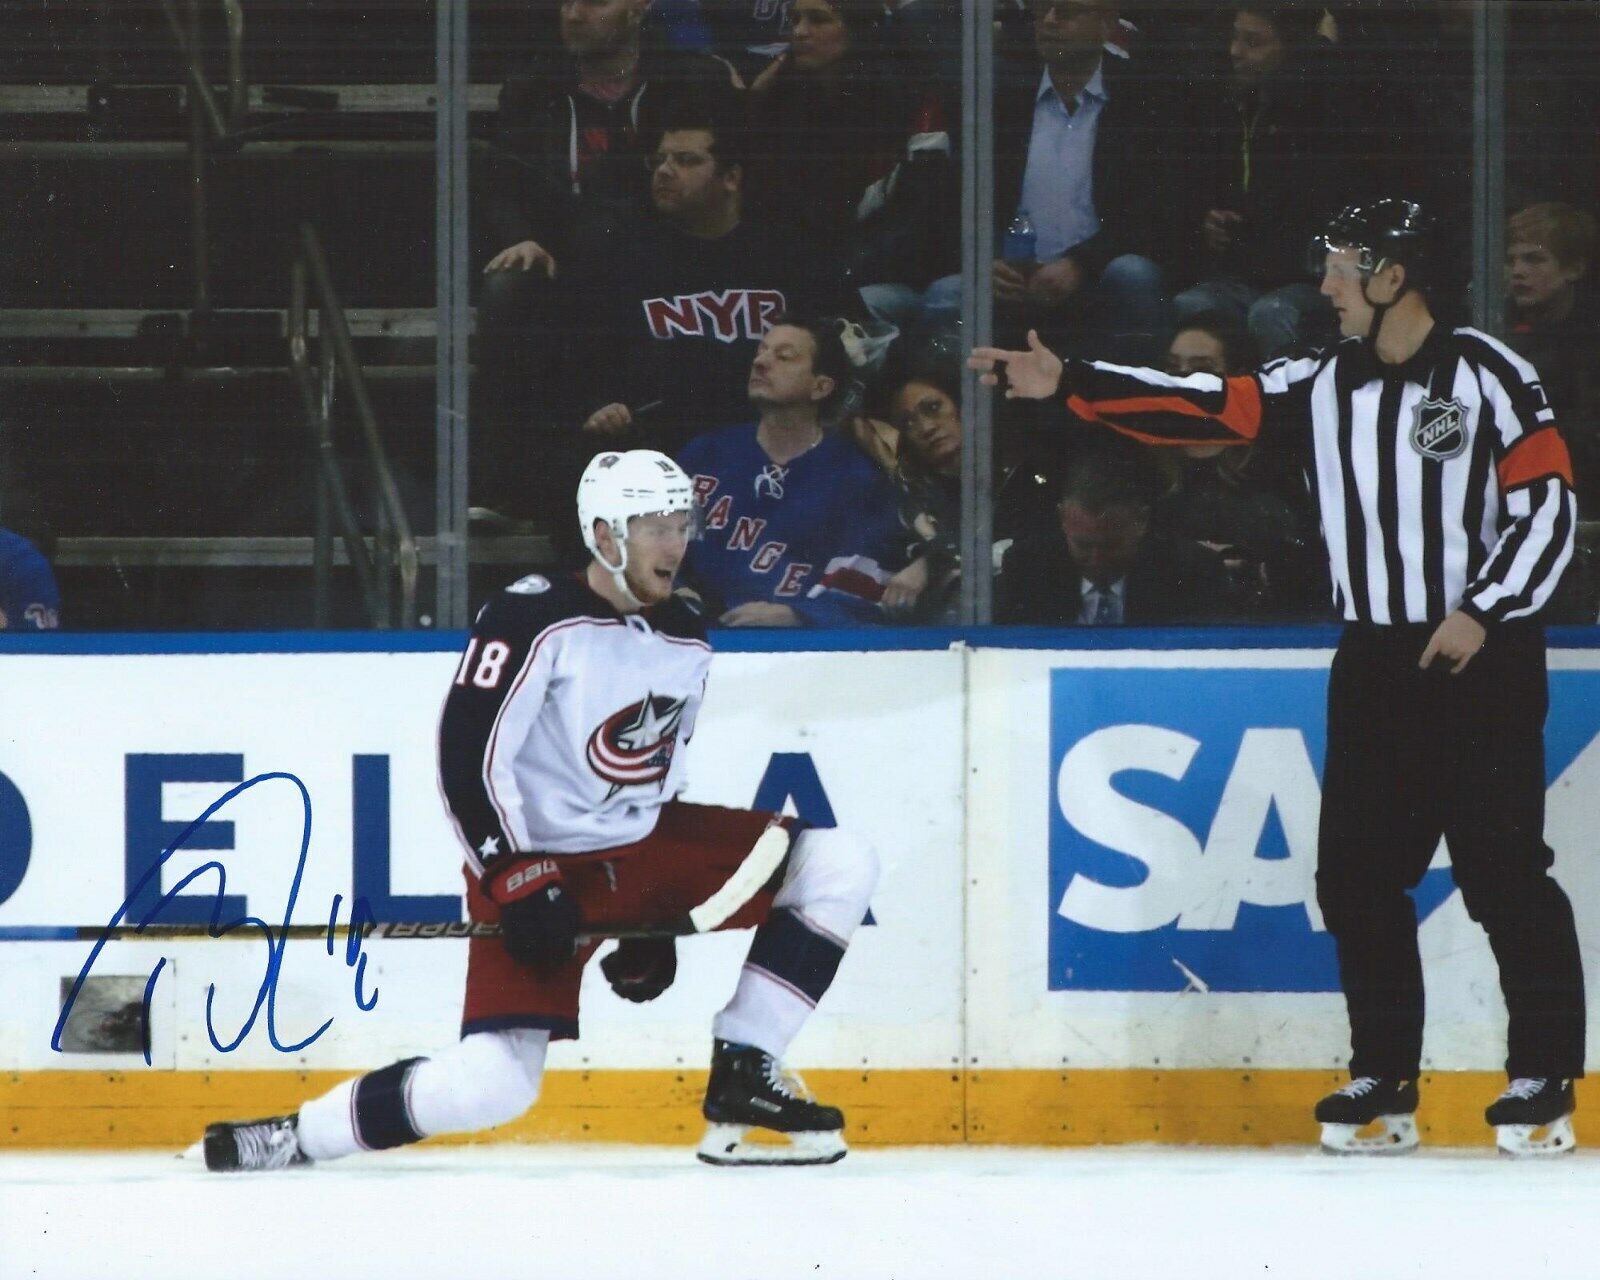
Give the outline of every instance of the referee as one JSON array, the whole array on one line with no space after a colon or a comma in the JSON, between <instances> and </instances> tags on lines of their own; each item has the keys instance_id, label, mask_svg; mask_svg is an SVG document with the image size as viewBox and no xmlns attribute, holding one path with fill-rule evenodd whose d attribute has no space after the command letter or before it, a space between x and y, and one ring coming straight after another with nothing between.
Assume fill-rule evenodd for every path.
<instances>
[{"instance_id":1,"label":"referee","mask_svg":"<svg viewBox=\"0 0 1600 1280\"><path fill-rule=\"evenodd\" d=\"M1575 513L1569 456L1533 367L1496 340L1473 329L1437 325L1424 293L1436 255L1434 221L1411 200L1389 199L1345 209L1312 244L1313 266L1339 317L1342 340L1330 350L1275 360L1251 375L1170 377L1151 370L1059 359L1030 334L1028 352L977 348L968 362L989 386L1008 378L1007 398L1061 395L1075 416L1156 445L1241 444L1309 423L1314 457L1309 478L1318 501L1337 604L1346 620L1328 685L1328 744L1316 879L1319 905L1335 943L1351 1026L1351 1083L1317 1104L1325 1145L1344 1152L1413 1148L1425 1002L1412 889L1444 836L1466 908L1489 936L1509 1014L1507 1089L1486 1112L1504 1150L1538 1155L1571 1148L1572 1079L1583 1074L1585 1019L1582 970L1570 903L1548 872L1553 854L1545 843L1543 727L1548 701L1543 630L1536 620L1572 555ZM1382 1120L1375 1137L1359 1131Z\"/></svg>"}]
</instances>

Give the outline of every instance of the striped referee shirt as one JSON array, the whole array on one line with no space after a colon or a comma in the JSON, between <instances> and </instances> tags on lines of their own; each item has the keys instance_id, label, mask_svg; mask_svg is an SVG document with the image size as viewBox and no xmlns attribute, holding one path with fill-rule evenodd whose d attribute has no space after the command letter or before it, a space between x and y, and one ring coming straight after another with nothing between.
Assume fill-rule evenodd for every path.
<instances>
[{"instance_id":1,"label":"striped referee shirt","mask_svg":"<svg viewBox=\"0 0 1600 1280\"><path fill-rule=\"evenodd\" d=\"M1253 374L1223 379L1206 373L1180 377L1099 362L1067 361L1061 385L1073 414L1155 444L1244 444L1269 432L1310 425L1314 456L1309 478L1319 506L1337 604L1346 620L1379 624L1438 623L1457 608L1485 624L1534 614L1550 599L1573 552L1575 512L1570 459L1534 367L1495 339L1475 329L1435 326L1415 355L1401 365L1380 364L1366 340L1349 338L1330 350L1272 361Z\"/></svg>"}]
</instances>

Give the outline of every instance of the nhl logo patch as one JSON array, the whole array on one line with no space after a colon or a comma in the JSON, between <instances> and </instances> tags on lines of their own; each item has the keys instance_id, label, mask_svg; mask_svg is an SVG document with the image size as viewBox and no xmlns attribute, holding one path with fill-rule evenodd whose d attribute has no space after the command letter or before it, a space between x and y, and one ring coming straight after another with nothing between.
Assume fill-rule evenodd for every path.
<instances>
[{"instance_id":1,"label":"nhl logo patch","mask_svg":"<svg viewBox=\"0 0 1600 1280\"><path fill-rule=\"evenodd\" d=\"M1440 461L1452 459L1463 453L1468 445L1465 405L1454 399L1424 399L1417 405L1415 421L1410 434L1411 447L1421 456Z\"/></svg>"}]
</instances>

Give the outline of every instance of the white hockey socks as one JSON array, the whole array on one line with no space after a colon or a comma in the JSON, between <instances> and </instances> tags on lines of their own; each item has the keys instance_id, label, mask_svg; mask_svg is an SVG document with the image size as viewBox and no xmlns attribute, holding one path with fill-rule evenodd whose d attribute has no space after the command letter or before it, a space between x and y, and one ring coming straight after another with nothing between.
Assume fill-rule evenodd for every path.
<instances>
[{"instance_id":1,"label":"white hockey socks","mask_svg":"<svg viewBox=\"0 0 1600 1280\"><path fill-rule=\"evenodd\" d=\"M713 1035L729 1042L754 1046L780 1058L833 980L848 943L865 916L878 876L878 862L870 844L843 830L808 828L797 837L786 877L767 921L757 931L731 1001L713 1020Z\"/></svg>"},{"instance_id":2,"label":"white hockey socks","mask_svg":"<svg viewBox=\"0 0 1600 1280\"><path fill-rule=\"evenodd\" d=\"M441 1133L478 1131L503 1124L521 1115L538 1099L549 1038L547 1031L522 1028L472 1034L435 1056L406 1060L339 1084L331 1092L302 1106L299 1113L299 1146L311 1160L328 1160L364 1150L387 1149Z\"/></svg>"}]
</instances>

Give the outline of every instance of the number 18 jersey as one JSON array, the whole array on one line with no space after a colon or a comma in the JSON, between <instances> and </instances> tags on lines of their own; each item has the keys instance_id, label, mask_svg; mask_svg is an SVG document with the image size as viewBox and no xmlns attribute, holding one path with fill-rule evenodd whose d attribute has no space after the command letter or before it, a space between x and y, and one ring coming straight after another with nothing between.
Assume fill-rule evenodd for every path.
<instances>
[{"instance_id":1,"label":"number 18 jersey","mask_svg":"<svg viewBox=\"0 0 1600 1280\"><path fill-rule=\"evenodd\" d=\"M519 581L486 604L478 615L442 710L438 743L441 792L474 872L507 852L583 853L634 843L653 831L661 807L685 787L684 754L704 693L711 654L701 617L679 596L638 614L621 615L575 575L549 579L534 574Z\"/></svg>"}]
</instances>

